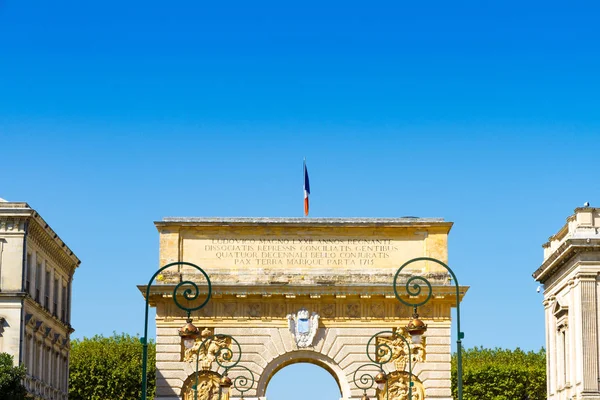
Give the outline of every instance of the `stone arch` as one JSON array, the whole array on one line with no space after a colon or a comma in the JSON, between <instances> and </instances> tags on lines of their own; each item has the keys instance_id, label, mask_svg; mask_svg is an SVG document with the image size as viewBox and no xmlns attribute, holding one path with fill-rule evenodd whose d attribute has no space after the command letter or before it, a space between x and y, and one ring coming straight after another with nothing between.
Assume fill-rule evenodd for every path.
<instances>
[{"instance_id":1,"label":"stone arch","mask_svg":"<svg viewBox=\"0 0 600 400\"><path fill-rule=\"evenodd\" d=\"M258 380L257 389L257 396L262 397L266 396L266 391L268 384L273 376L282 369L287 366L298 363L310 363L318 366L330 373L338 385L342 398L351 398L351 389L346 377L344 370L332 359L318 352L306 350L299 350L286 353L279 356L271 360L264 369Z\"/></svg>"}]
</instances>

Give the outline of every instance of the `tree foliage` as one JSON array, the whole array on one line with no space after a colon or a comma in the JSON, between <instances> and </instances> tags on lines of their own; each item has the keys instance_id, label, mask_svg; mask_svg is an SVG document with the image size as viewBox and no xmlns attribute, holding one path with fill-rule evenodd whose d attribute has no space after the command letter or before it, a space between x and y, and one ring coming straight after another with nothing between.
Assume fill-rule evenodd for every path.
<instances>
[{"instance_id":1,"label":"tree foliage","mask_svg":"<svg viewBox=\"0 0 600 400\"><path fill-rule=\"evenodd\" d=\"M487 349L478 347L462 351L463 379L463 400L546 400L546 354L543 348L537 352L524 352L518 348L514 350L502 349ZM457 398L456 377L457 360L455 353L452 358L452 387L454 398Z\"/></svg>"},{"instance_id":2,"label":"tree foliage","mask_svg":"<svg viewBox=\"0 0 600 400\"><path fill-rule=\"evenodd\" d=\"M27 398L27 393L25 388L22 383L22 381L26 374L25 366L21 365L16 367L13 364L13 356L6 353L0 353L0 392L2 400L23 400Z\"/></svg>"},{"instance_id":3,"label":"tree foliage","mask_svg":"<svg viewBox=\"0 0 600 400\"><path fill-rule=\"evenodd\" d=\"M138 400L141 396L142 356L143 346L138 337L116 333L109 337L97 336L71 341L69 387L69 400ZM148 345L148 398L154 398L155 382L155 345L151 341Z\"/></svg>"}]
</instances>

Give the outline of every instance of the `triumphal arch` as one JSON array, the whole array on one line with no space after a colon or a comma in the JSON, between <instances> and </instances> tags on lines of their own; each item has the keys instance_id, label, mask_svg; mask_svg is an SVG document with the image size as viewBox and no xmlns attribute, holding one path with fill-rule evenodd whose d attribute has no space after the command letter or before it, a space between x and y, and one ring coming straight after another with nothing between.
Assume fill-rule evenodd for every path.
<instances>
[{"instance_id":1,"label":"triumphal arch","mask_svg":"<svg viewBox=\"0 0 600 400\"><path fill-rule=\"evenodd\" d=\"M156 307L156 400L217 399L223 369L217 361L224 356L216 350L222 347L239 348L242 352L237 373L233 368L228 374L232 380L250 371L254 379L243 393L244 399L266 399L266 390L273 375L283 367L298 362L309 362L322 367L334 377L339 386L341 400L360 400L365 394L355 373L363 365L372 363L366 351L371 337L382 330L393 334L376 338L376 344L386 351L374 356L377 363L383 357L389 357L381 364L387 379L385 391L370 386L365 393L372 399L407 399L408 385L411 381L412 400L450 399L451 309L456 303L457 292L447 271L434 262L424 261L415 263L400 275L395 275L399 267L411 259L425 256L447 262L447 239L452 223L440 219L410 218L166 218L156 223L160 237L160 266L180 262L195 264L204 270L212 283L210 300L202 308L192 312L189 320L201 333L186 348L179 335L188 317L173 300L173 288L185 281L198 281L199 292L207 293L204 276L189 265L179 264L158 274L149 289L149 305ZM398 277L398 289L414 275L426 277L431 284L431 299L417 310L421 319L428 325L421 341L413 340L405 329L415 311L397 299L392 282ZM405 294L405 300L419 300L426 295L424 290ZM238 399L241 394L231 389L227 394L221 392L221 399ZM467 287L460 287L460 298L467 291ZM200 350L198 344L203 341L207 345ZM145 294L146 286L139 286Z\"/></svg>"}]
</instances>

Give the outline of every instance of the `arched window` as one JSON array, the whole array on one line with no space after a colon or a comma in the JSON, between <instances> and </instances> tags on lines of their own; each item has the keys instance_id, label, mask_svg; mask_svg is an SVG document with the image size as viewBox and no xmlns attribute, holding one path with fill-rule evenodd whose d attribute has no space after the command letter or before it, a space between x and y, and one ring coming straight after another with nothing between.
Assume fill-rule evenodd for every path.
<instances>
[{"instance_id":1,"label":"arched window","mask_svg":"<svg viewBox=\"0 0 600 400\"><path fill-rule=\"evenodd\" d=\"M4 329L6 322L6 318L2 316L0 316L0 352L4 351L3 350L3 337Z\"/></svg>"}]
</instances>

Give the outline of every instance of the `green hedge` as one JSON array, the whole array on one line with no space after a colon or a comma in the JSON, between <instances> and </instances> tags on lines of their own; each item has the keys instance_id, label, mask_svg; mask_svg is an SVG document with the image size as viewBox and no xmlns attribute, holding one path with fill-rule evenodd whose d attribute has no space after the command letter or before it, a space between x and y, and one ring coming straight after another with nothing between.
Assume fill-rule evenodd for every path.
<instances>
[{"instance_id":1,"label":"green hedge","mask_svg":"<svg viewBox=\"0 0 600 400\"><path fill-rule=\"evenodd\" d=\"M514 350L502 349L487 349L478 347L463 351L463 400L546 400L546 355L545 350L524 352L518 348ZM457 399L456 376L456 353L452 358L452 384L453 396Z\"/></svg>"}]
</instances>

